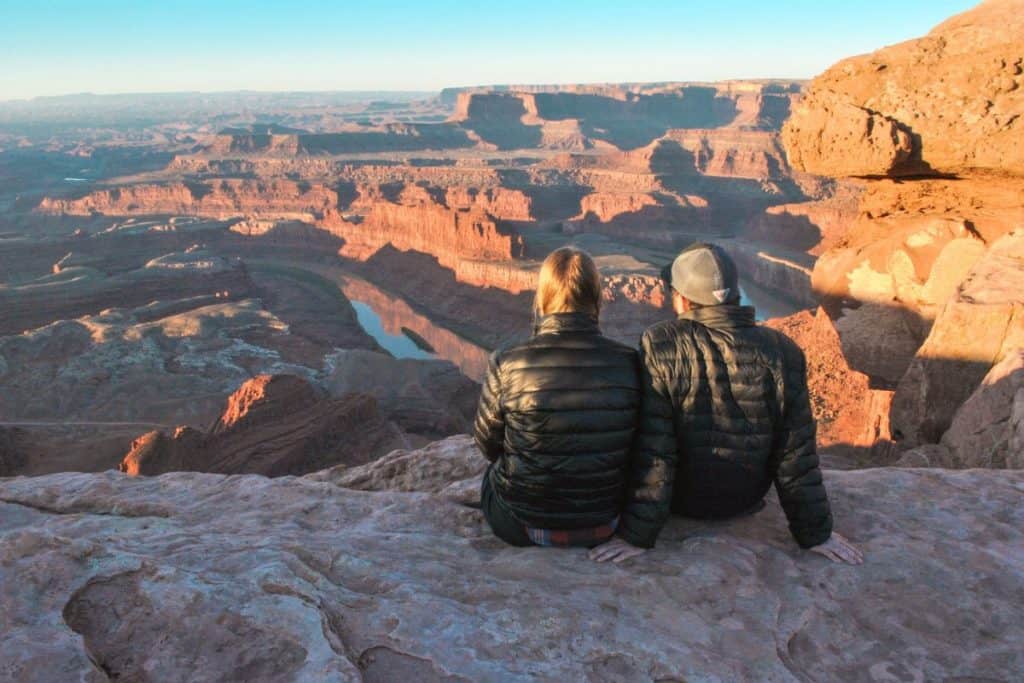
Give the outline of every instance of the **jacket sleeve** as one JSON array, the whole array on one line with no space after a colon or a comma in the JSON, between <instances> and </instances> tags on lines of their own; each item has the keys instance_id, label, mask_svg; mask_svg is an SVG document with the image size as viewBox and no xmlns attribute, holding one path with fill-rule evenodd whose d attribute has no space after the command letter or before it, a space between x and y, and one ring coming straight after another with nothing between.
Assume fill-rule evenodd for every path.
<instances>
[{"instance_id":1,"label":"jacket sleeve","mask_svg":"<svg viewBox=\"0 0 1024 683\"><path fill-rule=\"evenodd\" d=\"M504 441L505 423L501 403L501 393L500 372L498 352L494 352L490 358L486 377L483 384L474 425L474 436L476 444L486 459L491 462L495 461L504 453Z\"/></svg>"},{"instance_id":2,"label":"jacket sleeve","mask_svg":"<svg viewBox=\"0 0 1024 683\"><path fill-rule=\"evenodd\" d=\"M658 368L658 358L652 354L650 335L646 332L641 339L639 360L641 376L641 402L639 427L631 459L625 504L617 534L631 544L644 548L652 548L669 515L677 458L677 441L674 429L673 406L668 384L663 373L668 368Z\"/></svg>"},{"instance_id":3,"label":"jacket sleeve","mask_svg":"<svg viewBox=\"0 0 1024 683\"><path fill-rule=\"evenodd\" d=\"M806 361L803 352L787 339L784 354L781 423L776 432L771 463L776 490L793 536L801 547L808 548L824 542L831 536L833 521L816 450L816 424L812 413L807 386Z\"/></svg>"}]
</instances>

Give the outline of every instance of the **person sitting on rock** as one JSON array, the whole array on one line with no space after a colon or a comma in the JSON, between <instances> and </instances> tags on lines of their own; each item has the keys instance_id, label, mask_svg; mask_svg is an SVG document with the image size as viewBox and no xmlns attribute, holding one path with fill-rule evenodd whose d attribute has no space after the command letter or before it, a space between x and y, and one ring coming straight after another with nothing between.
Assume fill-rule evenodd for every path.
<instances>
[{"instance_id":1,"label":"person sitting on rock","mask_svg":"<svg viewBox=\"0 0 1024 683\"><path fill-rule=\"evenodd\" d=\"M805 359L799 347L784 334L756 324L754 308L741 305L737 269L730 257L717 245L698 243L684 250L662 274L677 318L651 326L642 336L640 352L643 392L640 428L627 500L615 538L590 552L594 560L619 562L651 549L670 512L692 518L719 519L757 512L773 481L796 543L838 562L861 564L862 553L832 528L833 521L816 451L816 427L809 401Z\"/></svg>"},{"instance_id":2,"label":"person sitting on rock","mask_svg":"<svg viewBox=\"0 0 1024 683\"><path fill-rule=\"evenodd\" d=\"M575 546L592 547L611 538L617 526L639 414L640 398L639 366L636 350L602 336L598 323L602 297L602 278L591 256L568 246L552 252L542 264L535 300L534 332L528 341L497 351L491 356L475 422L475 441L490 464L482 480L481 499L484 516L496 536L514 546Z\"/></svg>"}]
</instances>

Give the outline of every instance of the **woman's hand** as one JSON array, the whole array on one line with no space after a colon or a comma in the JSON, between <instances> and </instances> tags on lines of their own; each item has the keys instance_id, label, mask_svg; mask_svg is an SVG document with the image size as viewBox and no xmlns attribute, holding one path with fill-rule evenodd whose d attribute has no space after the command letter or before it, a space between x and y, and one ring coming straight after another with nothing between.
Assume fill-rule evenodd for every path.
<instances>
[{"instance_id":1,"label":"woman's hand","mask_svg":"<svg viewBox=\"0 0 1024 683\"><path fill-rule=\"evenodd\" d=\"M810 548L810 551L823 555L834 562L855 565L863 564L864 559L861 551L857 548L847 539L838 533L834 531L828 540L821 544Z\"/></svg>"},{"instance_id":2,"label":"woman's hand","mask_svg":"<svg viewBox=\"0 0 1024 683\"><path fill-rule=\"evenodd\" d=\"M635 546L618 537L616 537L592 549L589 554L590 559L599 562L611 561L617 564L629 559L640 555L646 552L645 549Z\"/></svg>"}]
</instances>

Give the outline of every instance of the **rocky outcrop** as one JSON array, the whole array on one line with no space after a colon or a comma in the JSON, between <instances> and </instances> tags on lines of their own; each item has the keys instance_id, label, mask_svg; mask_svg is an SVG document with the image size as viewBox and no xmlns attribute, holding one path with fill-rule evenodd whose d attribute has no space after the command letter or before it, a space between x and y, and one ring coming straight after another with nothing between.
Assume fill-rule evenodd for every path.
<instances>
[{"instance_id":1,"label":"rocky outcrop","mask_svg":"<svg viewBox=\"0 0 1024 683\"><path fill-rule=\"evenodd\" d=\"M817 261L811 281L834 319L850 366L869 375L876 386L895 389L891 413L892 433L902 448L939 443L960 407L995 364L1024 344L1024 317L1020 313L1020 227L1024 225L1024 148L1020 117L1024 57L1019 36L1024 28L1022 0L991 0L943 24L926 37L841 62L814 81L783 130L790 162L799 170L836 176L870 176L859 199L858 216Z\"/></svg>"},{"instance_id":2,"label":"rocky outcrop","mask_svg":"<svg viewBox=\"0 0 1024 683\"><path fill-rule=\"evenodd\" d=\"M765 325L784 333L796 342L804 352L807 362L808 385L814 416L817 422L818 445L822 449L846 455L859 456L862 452L879 454L887 450L891 439L889 423L889 409L893 392L873 389L868 376L851 368L844 355L839 335L825 311L819 308L816 312L802 311L786 318L769 319Z\"/></svg>"},{"instance_id":3,"label":"rocky outcrop","mask_svg":"<svg viewBox=\"0 0 1024 683\"><path fill-rule=\"evenodd\" d=\"M992 368L975 391L958 409L940 442L946 456L936 462L934 455L929 465L945 467L971 467L1024 468L1024 349L1017 349Z\"/></svg>"},{"instance_id":4,"label":"rocky outcrop","mask_svg":"<svg viewBox=\"0 0 1024 683\"><path fill-rule=\"evenodd\" d=\"M813 82L783 132L792 165L802 170L830 175L915 176L913 181L872 180L860 198L859 215L833 249L823 255L815 271L814 287L825 296L904 308L930 323L989 244L1024 223L1024 145L1019 144L1021 120L1014 112L1021 110L1024 55L1017 39L1023 29L1021 0L992 0L939 26L929 36L841 62ZM828 128L849 125L841 112L853 109L865 124L860 134L840 134ZM937 173L958 174L956 178L920 179ZM895 148L880 141L895 139ZM928 333L924 325L919 341Z\"/></svg>"},{"instance_id":5,"label":"rocky outcrop","mask_svg":"<svg viewBox=\"0 0 1024 683\"><path fill-rule=\"evenodd\" d=\"M194 471L230 474L258 474L276 476L304 474L340 463L361 464L407 443L399 429L380 416L375 398L359 394L347 394L331 400L305 379L291 375L260 375L246 382L230 396L221 417L205 434L189 427L180 427L170 436L160 431L151 432L137 439L121 463L120 470L130 475L156 475L177 471Z\"/></svg>"},{"instance_id":6,"label":"rocky outcrop","mask_svg":"<svg viewBox=\"0 0 1024 683\"><path fill-rule=\"evenodd\" d=\"M1020 38L1024 30L1024 3L1020 0L990 0L945 22L924 37L839 62L812 82L784 128L791 163L816 174L876 176L940 173L959 174L987 170L1024 175L1024 77L1024 49Z\"/></svg>"},{"instance_id":7,"label":"rocky outcrop","mask_svg":"<svg viewBox=\"0 0 1024 683\"><path fill-rule=\"evenodd\" d=\"M481 459L464 436L438 444L419 461L411 452L367 466L328 477L366 492L314 479L176 473L157 478L127 478L118 473L68 474L0 482L0 652L0 677L15 680L187 679L310 680L675 680L1001 680L1024 667L1019 603L1011 598L1024 590L1024 570L1017 548L1024 542L1021 473L882 469L825 473L839 527L865 551L865 565L844 568L794 546L774 498L760 514L718 524L671 519L655 550L623 567L592 563L583 550L517 549L494 539L477 510L455 502L475 493ZM472 474L459 485L447 479Z\"/></svg>"},{"instance_id":8,"label":"rocky outcrop","mask_svg":"<svg viewBox=\"0 0 1024 683\"><path fill-rule=\"evenodd\" d=\"M894 399L892 419L894 431L906 446L937 442L950 426L953 416L993 367L1003 359L1024 349L1024 231L1018 231L1000 239L981 257L944 307L898 385Z\"/></svg>"},{"instance_id":9,"label":"rocky outcrop","mask_svg":"<svg viewBox=\"0 0 1024 683\"><path fill-rule=\"evenodd\" d=\"M432 439L468 430L474 417L479 390L477 384L463 375L455 365L446 361L436 360L399 359L363 350L346 350L335 353L329 361L332 369L325 382L330 395L341 397L354 392L366 394L376 399L384 415L408 432Z\"/></svg>"}]
</instances>

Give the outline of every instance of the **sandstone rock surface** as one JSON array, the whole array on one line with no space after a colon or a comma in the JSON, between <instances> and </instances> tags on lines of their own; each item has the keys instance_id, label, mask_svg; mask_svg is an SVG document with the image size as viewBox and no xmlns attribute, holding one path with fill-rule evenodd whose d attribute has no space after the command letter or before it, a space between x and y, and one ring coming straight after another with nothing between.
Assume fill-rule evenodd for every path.
<instances>
[{"instance_id":1,"label":"sandstone rock surface","mask_svg":"<svg viewBox=\"0 0 1024 683\"><path fill-rule=\"evenodd\" d=\"M133 475L155 475L181 470L234 474L252 473L273 476L303 474L339 463L361 464L408 443L400 429L380 415L375 398L359 394L349 394L333 399L304 379L293 375L260 375L246 382L231 395L220 418L205 435L189 427L179 427L171 437L160 431L151 432L137 439L120 465L121 471Z\"/></svg>"},{"instance_id":2,"label":"sandstone rock surface","mask_svg":"<svg viewBox=\"0 0 1024 683\"><path fill-rule=\"evenodd\" d=\"M989 0L939 25L926 36L839 62L813 81L783 129L791 163L804 171L825 175L877 175L935 173L956 173L985 169L1021 175L1024 170L1024 60L1024 2L1020 0Z\"/></svg>"},{"instance_id":3,"label":"sandstone rock surface","mask_svg":"<svg viewBox=\"0 0 1024 683\"><path fill-rule=\"evenodd\" d=\"M992 368L975 391L959 408L953 418L949 428L942 437L941 444L947 451L948 457L932 465L961 468L968 467L1024 468L1024 349L1016 349Z\"/></svg>"},{"instance_id":4,"label":"sandstone rock surface","mask_svg":"<svg viewBox=\"0 0 1024 683\"><path fill-rule=\"evenodd\" d=\"M803 311L788 317L767 320L765 325L784 333L796 342L804 352L807 362L808 386L818 430L817 434L819 448L843 453L861 449L869 451L877 445L887 443L890 438L889 421L889 406L892 396L891 391L873 389L868 376L851 368L844 355L839 335L825 311L819 308L816 312Z\"/></svg>"},{"instance_id":5,"label":"sandstone rock surface","mask_svg":"<svg viewBox=\"0 0 1024 683\"><path fill-rule=\"evenodd\" d=\"M665 680L1009 680L1024 668L1024 635L1022 546L1024 474L1003 472L876 469L825 473L840 528L866 551L862 567L838 566L794 546L775 500L758 515L722 524L671 520L656 550L623 567L592 564L582 550L515 549L492 537L479 512L437 492L442 482L418 481L382 475L368 492L311 479L181 473L135 479L113 472L0 481L0 678L7 680L183 680L203 679L392 681ZM442 459L440 470L459 477L478 456L464 436L441 443L415 470Z\"/></svg>"},{"instance_id":6,"label":"sandstone rock surface","mask_svg":"<svg viewBox=\"0 0 1024 683\"><path fill-rule=\"evenodd\" d=\"M782 132L790 163L798 170L835 176L867 176L856 216L816 262L811 282L834 320L851 367L868 375L876 386L895 389L891 413L892 432L902 449L938 444L959 409L994 365L1023 344L1020 228L1024 225L1024 137L1020 114L1024 107L1024 0L989 0L935 28L928 36L840 62L812 82ZM984 453L968 456L965 464L990 462ZM945 445L926 458L932 463Z\"/></svg>"},{"instance_id":7,"label":"sandstone rock surface","mask_svg":"<svg viewBox=\"0 0 1024 683\"><path fill-rule=\"evenodd\" d=\"M908 446L937 442L948 428L955 413L995 365L1024 346L1024 230L1009 234L991 245L985 254L974 266L942 310L899 384L893 402L893 427Z\"/></svg>"},{"instance_id":8,"label":"sandstone rock surface","mask_svg":"<svg viewBox=\"0 0 1024 683\"><path fill-rule=\"evenodd\" d=\"M273 347L277 340L287 341L287 326L252 299L228 303L213 297L207 299L159 302L133 309L113 309L75 320L61 320L19 335L0 337L0 357L5 358L4 390L0 395L0 413L8 420L37 420L175 423L204 423L218 415L222 401L243 381L257 373L312 373L311 369L287 363Z\"/></svg>"}]
</instances>

